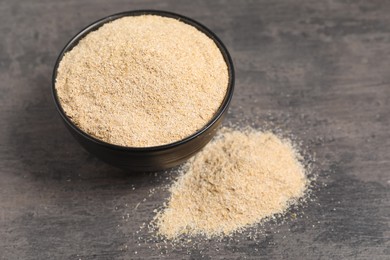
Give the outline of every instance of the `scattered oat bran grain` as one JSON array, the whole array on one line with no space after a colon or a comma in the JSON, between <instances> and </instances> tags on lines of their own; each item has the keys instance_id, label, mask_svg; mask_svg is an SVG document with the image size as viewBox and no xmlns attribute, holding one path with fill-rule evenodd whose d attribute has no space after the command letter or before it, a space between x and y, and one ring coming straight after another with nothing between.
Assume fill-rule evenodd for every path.
<instances>
[{"instance_id":1,"label":"scattered oat bran grain","mask_svg":"<svg viewBox=\"0 0 390 260\"><path fill-rule=\"evenodd\" d=\"M61 105L68 117L85 132L99 139L114 144L133 147L145 147L165 144L180 140L192 134L207 124L219 107L226 94L229 77L226 62L214 41L194 27L175 19L152 15L141 15L121 18L108 23L86 36L71 50L65 54L59 65L55 86Z\"/></svg>"},{"instance_id":2,"label":"scattered oat bran grain","mask_svg":"<svg viewBox=\"0 0 390 260\"><path fill-rule=\"evenodd\" d=\"M275 214L282 213L299 198L303 196L308 183L303 165L299 162L299 156L289 141L281 139L269 132L261 132L250 129L243 131L225 129L220 137L209 144L199 153L188 162L183 173L171 188L171 195L166 208L157 214L154 220L159 234L169 239L173 239L183 234L192 235L204 235L208 237L228 235L247 226L258 223L262 220Z\"/></svg>"}]
</instances>

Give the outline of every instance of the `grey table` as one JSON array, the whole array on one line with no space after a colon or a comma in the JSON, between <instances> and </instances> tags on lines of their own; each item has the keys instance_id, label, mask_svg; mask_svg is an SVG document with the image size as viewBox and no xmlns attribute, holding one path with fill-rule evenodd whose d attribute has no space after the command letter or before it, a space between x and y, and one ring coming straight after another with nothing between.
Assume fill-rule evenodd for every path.
<instances>
[{"instance_id":1,"label":"grey table","mask_svg":"<svg viewBox=\"0 0 390 260\"><path fill-rule=\"evenodd\" d=\"M368 1L335 0L331 1L129 1L81 1L77 0L61 1L44 0L24 1L1 0L0 5L0 237L0 259L7 259L226 259L389 259L390 251L390 197L390 2L386 0ZM165 187L170 184L177 171L131 175L107 165L85 152L72 138L63 125L53 105L50 90L52 69L57 55L66 42L83 27L97 19L117 12L141 8L161 9L175 12L194 18L214 30L226 44L234 59L236 70L236 91L227 122L259 128L280 129L283 133L294 136L308 154L315 155L313 172L319 176L311 198L303 207L291 210L284 218L285 222L278 220L222 240L194 240L185 246L165 244L141 227L150 222L154 215L153 210L160 207L169 195ZM249 239L248 235L258 230L255 239Z\"/></svg>"}]
</instances>

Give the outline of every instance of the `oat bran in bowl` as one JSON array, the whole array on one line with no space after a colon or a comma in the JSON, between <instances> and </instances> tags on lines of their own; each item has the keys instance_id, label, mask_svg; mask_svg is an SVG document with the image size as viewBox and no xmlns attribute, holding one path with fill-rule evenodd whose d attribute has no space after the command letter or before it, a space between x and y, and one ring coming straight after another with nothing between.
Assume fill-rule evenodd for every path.
<instances>
[{"instance_id":1,"label":"oat bran in bowl","mask_svg":"<svg viewBox=\"0 0 390 260\"><path fill-rule=\"evenodd\" d=\"M177 14L161 11L141 10L121 13L106 17L88 26L70 40L60 54L54 67L52 89L56 107L66 126L83 147L101 159L113 165L132 171L146 171L159 170L173 167L185 161L206 145L215 134L226 113L233 94L234 82L234 73L233 64L227 49L214 33L194 20Z\"/></svg>"}]
</instances>

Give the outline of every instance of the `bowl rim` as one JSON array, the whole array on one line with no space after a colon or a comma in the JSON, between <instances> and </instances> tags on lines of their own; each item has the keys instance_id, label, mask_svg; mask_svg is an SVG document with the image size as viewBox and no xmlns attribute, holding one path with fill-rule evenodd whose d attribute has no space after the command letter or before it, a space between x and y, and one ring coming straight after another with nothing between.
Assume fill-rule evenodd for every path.
<instances>
[{"instance_id":1,"label":"bowl rim","mask_svg":"<svg viewBox=\"0 0 390 260\"><path fill-rule=\"evenodd\" d=\"M233 63L230 55L227 49L223 43L212 31L202 24L192 19L182 15L167 11L146 9L121 12L110 15L95 21L84 28L69 40L58 56L55 63L52 75L52 95L57 110L60 115L67 125L80 135L92 142L96 144L113 150L135 152L141 152L162 151L182 145L191 141L199 137L215 124L225 112L228 108L232 98L234 90L234 85L235 79ZM84 131L74 124L72 120L67 116L61 105L55 86L58 67L65 53L73 49L78 43L82 39L89 33L96 30L107 23L126 16L139 16L141 15L155 15L172 18L176 19L194 27L212 39L219 49L227 65L229 77L227 91L223 100L220 106L211 119L203 127L192 134L180 140L170 143L155 146L139 147L125 146L109 143L94 137Z\"/></svg>"}]
</instances>

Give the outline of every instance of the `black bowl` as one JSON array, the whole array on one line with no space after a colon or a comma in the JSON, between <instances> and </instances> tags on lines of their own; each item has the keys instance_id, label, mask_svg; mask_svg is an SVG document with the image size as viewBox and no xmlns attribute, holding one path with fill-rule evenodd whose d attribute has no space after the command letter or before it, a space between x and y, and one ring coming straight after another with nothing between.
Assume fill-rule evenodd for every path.
<instances>
[{"instance_id":1,"label":"black bowl","mask_svg":"<svg viewBox=\"0 0 390 260\"><path fill-rule=\"evenodd\" d=\"M80 144L88 151L104 161L120 168L132 171L150 171L161 170L174 167L184 162L200 150L212 139L226 114L233 94L234 84L234 70L231 58L226 48L216 35L206 27L191 19L174 13L162 11L150 10L138 10L120 13L109 16L93 23L81 31L69 41L61 52L55 64L52 79L52 91L56 107L66 126L71 133ZM57 70L60 62L65 53L71 50L84 37L90 32L97 29L106 23L125 16L137 16L147 14L157 15L177 19L194 27L204 33L214 41L220 50L224 58L228 68L229 78L228 89L225 97L219 108L212 119L201 129L193 134L179 141L165 145L150 147L128 147L111 144L97 139L84 132L73 123L67 116L62 108L55 89L55 82L57 74Z\"/></svg>"}]
</instances>

